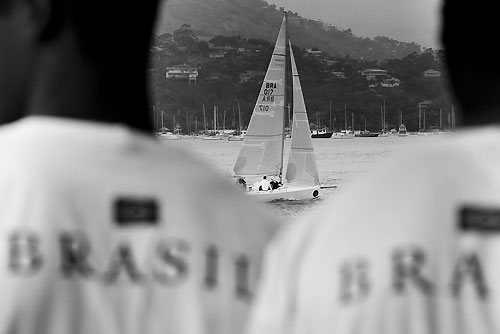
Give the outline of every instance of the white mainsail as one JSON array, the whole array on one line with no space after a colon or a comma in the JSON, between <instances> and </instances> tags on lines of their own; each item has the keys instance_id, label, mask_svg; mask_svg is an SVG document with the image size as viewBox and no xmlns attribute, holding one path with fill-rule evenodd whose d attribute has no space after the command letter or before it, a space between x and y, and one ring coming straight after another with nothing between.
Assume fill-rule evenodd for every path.
<instances>
[{"instance_id":1,"label":"white mainsail","mask_svg":"<svg viewBox=\"0 0 500 334\"><path fill-rule=\"evenodd\" d=\"M248 176L281 175L283 167L284 118L285 96L286 54L287 40L286 15L283 20L270 63L263 83L244 139L242 148L234 166L233 170L236 176Z\"/></svg>"},{"instance_id":2,"label":"white mainsail","mask_svg":"<svg viewBox=\"0 0 500 334\"><path fill-rule=\"evenodd\" d=\"M312 141L310 133L310 128L308 120L306 108L303 95L299 77L293 53L291 43L289 44L292 69L293 83L293 114L291 150L287 166L286 179L289 186L298 186L302 187L315 186L319 185L319 179Z\"/></svg>"}]
</instances>

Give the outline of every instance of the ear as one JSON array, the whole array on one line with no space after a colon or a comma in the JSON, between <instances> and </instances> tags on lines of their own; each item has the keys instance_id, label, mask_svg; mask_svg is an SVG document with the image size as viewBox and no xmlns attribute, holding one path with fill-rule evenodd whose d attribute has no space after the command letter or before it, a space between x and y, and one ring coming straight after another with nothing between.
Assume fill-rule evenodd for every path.
<instances>
[{"instance_id":1,"label":"ear","mask_svg":"<svg viewBox=\"0 0 500 334\"><path fill-rule=\"evenodd\" d=\"M63 9L64 0L24 0L25 3L29 12L29 18L33 28L36 39L43 43L49 42L55 38L61 33L63 27L64 7Z\"/></svg>"}]
</instances>

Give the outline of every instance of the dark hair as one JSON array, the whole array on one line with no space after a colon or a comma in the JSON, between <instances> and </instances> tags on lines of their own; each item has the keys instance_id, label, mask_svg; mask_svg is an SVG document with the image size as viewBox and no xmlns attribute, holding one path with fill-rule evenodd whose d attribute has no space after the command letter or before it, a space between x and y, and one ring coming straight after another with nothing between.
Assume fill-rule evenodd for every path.
<instances>
[{"instance_id":1,"label":"dark hair","mask_svg":"<svg viewBox=\"0 0 500 334\"><path fill-rule=\"evenodd\" d=\"M444 0L444 5L442 11L442 19L441 37L445 50L445 54L451 82L457 99L461 105L464 113L472 112L490 105L497 104L500 99L500 94L496 83L500 74L497 53L493 51L499 32L497 12L493 3L486 0L480 0L472 3L468 1L454 0Z\"/></svg>"},{"instance_id":2,"label":"dark hair","mask_svg":"<svg viewBox=\"0 0 500 334\"><path fill-rule=\"evenodd\" d=\"M109 65L121 60L133 62L147 60L152 31L158 5L158 0L124 1L80 0L53 0L63 7L67 15L64 15L64 19L74 30L83 56L93 63Z\"/></svg>"},{"instance_id":3,"label":"dark hair","mask_svg":"<svg viewBox=\"0 0 500 334\"><path fill-rule=\"evenodd\" d=\"M0 15L4 14L4 13L8 12L12 5L12 0L0 0Z\"/></svg>"}]
</instances>

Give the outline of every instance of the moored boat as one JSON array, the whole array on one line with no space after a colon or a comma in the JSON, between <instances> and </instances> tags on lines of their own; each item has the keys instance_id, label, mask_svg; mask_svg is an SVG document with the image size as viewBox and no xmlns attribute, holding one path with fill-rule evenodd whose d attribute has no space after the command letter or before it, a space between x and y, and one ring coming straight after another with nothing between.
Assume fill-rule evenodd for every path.
<instances>
[{"instance_id":1,"label":"moored boat","mask_svg":"<svg viewBox=\"0 0 500 334\"><path fill-rule=\"evenodd\" d=\"M377 137L381 134L377 132L365 131L360 131L360 132L355 134L354 136L357 137Z\"/></svg>"},{"instance_id":2,"label":"moored boat","mask_svg":"<svg viewBox=\"0 0 500 334\"><path fill-rule=\"evenodd\" d=\"M331 138L333 134L333 131L328 131L328 130L325 126L325 128L313 130L311 132L311 138Z\"/></svg>"}]
</instances>

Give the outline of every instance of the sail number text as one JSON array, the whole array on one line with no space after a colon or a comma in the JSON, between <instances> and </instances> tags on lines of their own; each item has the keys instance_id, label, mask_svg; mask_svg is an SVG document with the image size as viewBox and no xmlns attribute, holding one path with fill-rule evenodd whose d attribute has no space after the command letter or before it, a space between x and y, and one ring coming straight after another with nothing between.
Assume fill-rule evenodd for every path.
<instances>
[{"instance_id":1,"label":"sail number text","mask_svg":"<svg viewBox=\"0 0 500 334\"><path fill-rule=\"evenodd\" d=\"M267 82L263 85L263 95L262 102L274 102L274 98L273 94L275 89L277 89L277 83ZM261 108L261 111L268 111L266 110L262 110Z\"/></svg>"}]
</instances>

